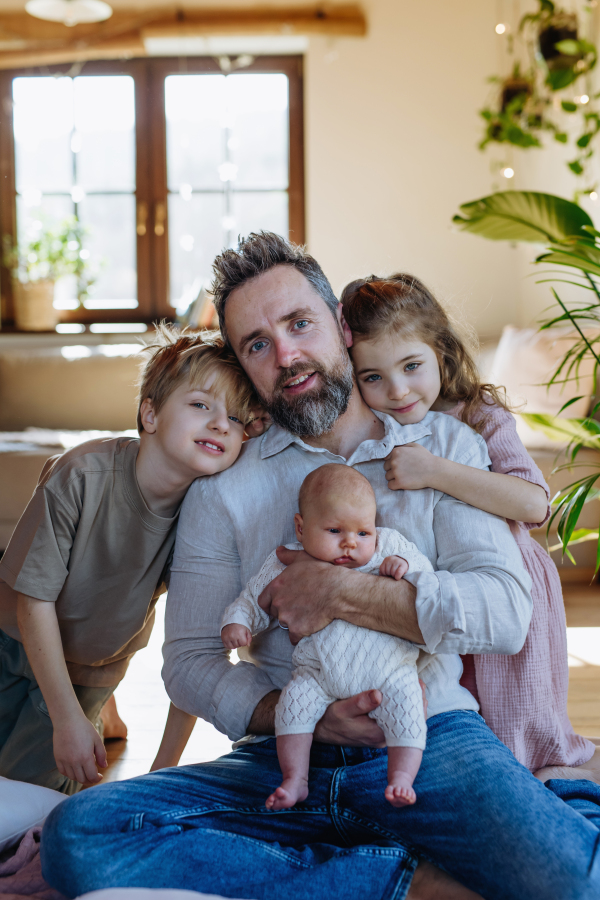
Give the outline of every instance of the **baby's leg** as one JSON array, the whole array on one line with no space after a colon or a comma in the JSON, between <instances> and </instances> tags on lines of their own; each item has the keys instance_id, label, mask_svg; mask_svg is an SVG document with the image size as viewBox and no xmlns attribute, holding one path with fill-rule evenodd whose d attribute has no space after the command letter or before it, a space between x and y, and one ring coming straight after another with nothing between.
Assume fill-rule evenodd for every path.
<instances>
[{"instance_id":1,"label":"baby's leg","mask_svg":"<svg viewBox=\"0 0 600 900\"><path fill-rule=\"evenodd\" d=\"M319 670L310 666L300 666L293 672L291 681L286 685L281 694L275 710L275 731L277 738L277 752L283 776L282 784L267 798L266 805L267 809L278 810L293 807L296 802L306 799L308 795L308 776L310 756L313 735L316 724L323 716L327 708L335 699L326 692L318 680Z\"/></svg>"},{"instance_id":2,"label":"baby's leg","mask_svg":"<svg viewBox=\"0 0 600 900\"><path fill-rule=\"evenodd\" d=\"M292 807L298 802L306 799L308 795L308 778L310 753L313 737L312 733L278 735L277 740L277 753L283 777L281 785L267 798L266 807L275 811Z\"/></svg>"},{"instance_id":3,"label":"baby's leg","mask_svg":"<svg viewBox=\"0 0 600 900\"><path fill-rule=\"evenodd\" d=\"M382 704L370 714L378 723L384 732L388 749L388 786L385 792L386 799L395 806L411 805L415 802L416 796L412 785L420 766L426 738L426 727L422 694L415 665L401 666L388 676L380 687L382 694Z\"/></svg>"},{"instance_id":4,"label":"baby's leg","mask_svg":"<svg viewBox=\"0 0 600 900\"><path fill-rule=\"evenodd\" d=\"M385 791L385 797L393 806L398 807L415 804L416 795L412 785L420 767L423 754L423 750L414 747L398 746L390 746L388 750L388 785Z\"/></svg>"}]
</instances>

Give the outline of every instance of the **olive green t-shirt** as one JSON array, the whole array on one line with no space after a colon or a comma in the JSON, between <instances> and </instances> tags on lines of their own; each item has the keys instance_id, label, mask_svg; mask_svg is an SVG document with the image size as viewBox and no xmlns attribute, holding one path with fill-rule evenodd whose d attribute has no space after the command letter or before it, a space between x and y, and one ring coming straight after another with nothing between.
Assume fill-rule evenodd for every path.
<instances>
[{"instance_id":1,"label":"olive green t-shirt","mask_svg":"<svg viewBox=\"0 0 600 900\"><path fill-rule=\"evenodd\" d=\"M20 593L55 604L65 657L73 683L90 686L112 686L121 680L133 653L147 645L154 621L154 608L157 598L163 593L175 539L177 517L162 518L149 511L138 486L135 469L140 440L122 437L86 442L47 463L34 494L14 532L0 564L0 579Z\"/></svg>"}]
</instances>

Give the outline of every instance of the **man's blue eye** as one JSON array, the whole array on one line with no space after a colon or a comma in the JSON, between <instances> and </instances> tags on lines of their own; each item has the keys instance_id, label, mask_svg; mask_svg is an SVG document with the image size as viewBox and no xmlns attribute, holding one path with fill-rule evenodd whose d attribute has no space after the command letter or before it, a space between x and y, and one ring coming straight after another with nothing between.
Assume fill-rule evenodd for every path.
<instances>
[{"instance_id":1,"label":"man's blue eye","mask_svg":"<svg viewBox=\"0 0 600 900\"><path fill-rule=\"evenodd\" d=\"M369 376L364 380L368 383L371 382L371 383L376 381L381 380L381 376L380 376L376 374L373 374Z\"/></svg>"},{"instance_id":2,"label":"man's blue eye","mask_svg":"<svg viewBox=\"0 0 600 900\"><path fill-rule=\"evenodd\" d=\"M257 341L251 346L250 351L251 352L257 352L261 349L266 345L266 341Z\"/></svg>"}]
</instances>

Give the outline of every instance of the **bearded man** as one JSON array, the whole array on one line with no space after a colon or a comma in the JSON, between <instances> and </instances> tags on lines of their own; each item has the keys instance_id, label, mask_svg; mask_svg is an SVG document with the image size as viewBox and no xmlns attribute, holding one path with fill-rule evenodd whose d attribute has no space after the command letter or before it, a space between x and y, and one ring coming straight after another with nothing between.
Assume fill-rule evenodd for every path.
<instances>
[{"instance_id":1,"label":"bearded man","mask_svg":"<svg viewBox=\"0 0 600 900\"><path fill-rule=\"evenodd\" d=\"M192 484L182 507L168 602L164 678L174 705L206 720L239 744L231 754L209 763L163 770L131 781L98 787L61 804L49 818L42 843L44 872L50 883L69 896L109 886L173 887L254 900L336 898L347 900L466 900L480 895L491 900L591 900L600 896L598 789L589 782L538 782L493 735L478 714L475 699L458 685L461 653L517 653L524 642L531 613L528 579L506 522L433 490L391 492L382 463L393 447L416 441L436 454L482 469L490 465L483 440L454 418L430 411L420 424L403 426L366 406L356 387L348 353L352 338L327 279L314 258L276 235L263 233L249 238L216 259L214 295L223 333L258 391L274 423L265 435L248 442L234 467ZM280 690L291 677L293 642L326 626L334 617L412 641L432 654L421 674L428 693L428 741L415 785L417 804L397 810L385 801L386 757L382 732L369 714L382 699L376 690L331 704L315 731L307 800L277 814L265 809L265 799L281 780L274 739L274 710ZM280 548L278 554L287 567L266 589L260 601L274 618L268 630L256 636L236 666L230 662L219 637L223 612L276 546L291 541L300 485L311 470L334 461L355 467L371 482L378 503L378 525L398 529L429 558L436 572L417 572L399 581L338 568Z\"/></svg>"}]
</instances>

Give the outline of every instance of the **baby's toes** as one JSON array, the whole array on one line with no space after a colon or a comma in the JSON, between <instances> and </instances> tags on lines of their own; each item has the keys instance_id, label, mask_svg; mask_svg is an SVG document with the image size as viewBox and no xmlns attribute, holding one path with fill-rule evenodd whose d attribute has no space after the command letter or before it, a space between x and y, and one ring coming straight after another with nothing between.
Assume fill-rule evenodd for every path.
<instances>
[{"instance_id":1,"label":"baby's toes","mask_svg":"<svg viewBox=\"0 0 600 900\"><path fill-rule=\"evenodd\" d=\"M416 801L416 794L412 787L388 785L385 791L385 798L395 807L402 807L408 805L413 805Z\"/></svg>"}]
</instances>

